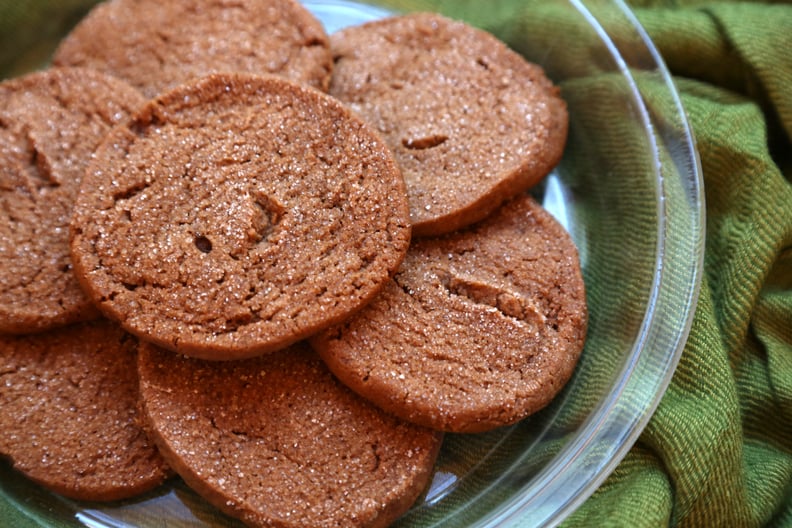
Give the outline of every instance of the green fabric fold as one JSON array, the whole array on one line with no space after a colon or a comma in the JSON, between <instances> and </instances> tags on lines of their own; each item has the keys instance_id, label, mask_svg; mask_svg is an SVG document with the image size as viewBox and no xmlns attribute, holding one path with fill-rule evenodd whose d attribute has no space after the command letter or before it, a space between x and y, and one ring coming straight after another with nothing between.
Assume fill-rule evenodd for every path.
<instances>
[{"instance_id":1,"label":"green fabric fold","mask_svg":"<svg viewBox=\"0 0 792 528\"><path fill-rule=\"evenodd\" d=\"M792 526L792 3L636 0L631 6L664 59L678 87L698 144L704 177L707 223L705 274L691 333L672 382L641 438L601 487L565 522L564 526L695 527ZM526 55L549 32L565 30L572 23L556 2L505 0L390 0L382 3L397 9L438 11L488 29ZM92 3L88 0L17 2L0 0L0 75L7 76L44 61L46 45ZM42 39L26 37L17 29L27 23L43 27ZM580 61L588 59L583 43L578 44ZM609 28L618 40L620 27ZM607 8L597 14L608 20Z\"/></svg>"},{"instance_id":2,"label":"green fabric fold","mask_svg":"<svg viewBox=\"0 0 792 528\"><path fill-rule=\"evenodd\" d=\"M703 169L707 211L707 239L704 280L690 337L671 385L636 446L594 495L565 522L565 526L696 527L790 526L792 493L792 272L792 193L790 165L792 129L792 5L751 2L649 2L633 5L634 12L655 43L675 79L696 138ZM569 27L565 12L553 3L498 1L483 9L474 2L432 1L396 2L392 4L420 10L438 10L491 30L520 52L542 40L536 35ZM619 27L608 30L619 39ZM602 21L609 14L596 11Z\"/></svg>"}]
</instances>

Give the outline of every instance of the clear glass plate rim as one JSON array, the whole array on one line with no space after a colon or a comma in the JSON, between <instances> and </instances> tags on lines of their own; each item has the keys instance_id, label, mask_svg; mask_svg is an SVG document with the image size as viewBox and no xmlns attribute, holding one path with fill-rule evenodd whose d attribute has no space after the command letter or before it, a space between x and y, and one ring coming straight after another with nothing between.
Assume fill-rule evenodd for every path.
<instances>
[{"instance_id":1,"label":"clear glass plate rim","mask_svg":"<svg viewBox=\"0 0 792 528\"><path fill-rule=\"evenodd\" d=\"M657 174L660 191L658 198L659 237L656 258L656 275L639 339L632 348L629 359L611 393L618 397L602 403L592 412L573 441L562 449L547 466L525 486L523 493L481 521L477 526L556 526L574 512L608 477L633 446L651 419L668 387L681 357L691 329L700 290L704 264L705 210L701 166L693 133L671 75L655 45L632 11L623 0L609 0L632 25L654 62L654 67L665 85L678 113L679 134L687 162L687 174L679 174L681 181L672 183L683 186L688 204L672 203L663 174ZM669 255L674 239L685 230L693 242L686 249L692 265L688 283L680 299L684 306L681 324L670 348L653 354L663 356L663 369L658 369L651 398L644 402L644 412L634 416L618 440L612 438L614 449L600 454L593 468L587 470L589 479L577 474L579 485L570 489L568 481L559 477L582 462L591 467L591 459L584 457L592 444L611 433L616 418L614 413L639 365L652 351L644 348L653 333L665 324L663 308L668 301L663 297L667 280L662 260ZM622 74L628 79L641 108L642 118L651 134L658 170L660 166L659 152L662 138L651 122L642 94L618 48L600 22L588 8L584 0L567 0L587 19L616 59ZM668 214L670 208L689 208L687 222L682 224ZM561 503L559 508L543 508L547 502Z\"/></svg>"},{"instance_id":2,"label":"clear glass plate rim","mask_svg":"<svg viewBox=\"0 0 792 528\"><path fill-rule=\"evenodd\" d=\"M658 277L653 285L653 297L656 301L664 285L661 260L667 253L666 242L677 233L673 230L695 227L699 232L693 234L697 241L689 256L694 262L690 283L685 292L686 312L673 349L668 351L665 363L666 369L662 377L655 380L656 390L652 399L646 403L645 412L635 419L609 458L601 463L588 481L573 492L567 493L561 508L532 510L559 482L557 478L561 471L580 460L593 439L612 423L612 412L619 399L602 403L591 415L573 441L562 449L554 458L526 487L521 495L502 505L477 526L528 526L525 521L530 519L530 525L554 526L560 523L594 492L627 453L648 423L669 384L689 334L698 297L703 266L704 212L701 171L692 132L684 116L684 111L670 75L658 51L627 5L621 0L610 0L632 22L651 55L672 96L677 103L692 169L688 175L689 181L681 183L689 192L687 196L693 219L689 225L682 226L662 224L658 252ZM641 357L642 348L636 344L613 392L621 396ZM596 27L600 29L605 38L609 40L601 24L588 9L583 0L567 0ZM646 311L644 325L646 333L657 326L659 316L657 302L652 302ZM313 0L303 2L307 5L331 4L352 6L359 4L342 0ZM661 180L661 202L657 206L664 210L677 205L666 201L662 187L666 184ZM622 65L625 75L630 76L628 66ZM655 130L653 140L661 142ZM618 57L617 45L610 42ZM383 14L388 12L379 8Z\"/></svg>"}]
</instances>

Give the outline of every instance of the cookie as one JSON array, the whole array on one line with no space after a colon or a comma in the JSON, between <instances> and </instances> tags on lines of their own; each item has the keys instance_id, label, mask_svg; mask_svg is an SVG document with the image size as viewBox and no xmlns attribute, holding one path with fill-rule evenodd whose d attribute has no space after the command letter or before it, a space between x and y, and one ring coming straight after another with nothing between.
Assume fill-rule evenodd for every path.
<instances>
[{"instance_id":1,"label":"cookie","mask_svg":"<svg viewBox=\"0 0 792 528\"><path fill-rule=\"evenodd\" d=\"M376 300L347 322L310 339L333 373L346 385L384 409L415 423L445 431L478 432L513 423L544 407L570 378L584 343L587 319L584 285L575 245L561 225L531 198L523 194L496 211L491 217L467 230L442 237L421 239L413 244L399 272Z\"/></svg>"},{"instance_id":2,"label":"cookie","mask_svg":"<svg viewBox=\"0 0 792 528\"><path fill-rule=\"evenodd\" d=\"M38 72L0 83L0 333L18 334L45 330L78 321L95 318L98 314L73 277L69 255L68 224L82 175L95 148L110 129L145 102L141 94L123 82L106 75L83 69L62 68Z\"/></svg>"},{"instance_id":3,"label":"cookie","mask_svg":"<svg viewBox=\"0 0 792 528\"><path fill-rule=\"evenodd\" d=\"M235 362L211 362L188 358L144 344L138 362L143 411L152 435L167 461L189 486L219 509L249 525L286 527L387 526L413 503L428 484L441 441L440 433L407 423L381 411L339 384L312 350L302 342L287 349L261 357Z\"/></svg>"},{"instance_id":4,"label":"cookie","mask_svg":"<svg viewBox=\"0 0 792 528\"><path fill-rule=\"evenodd\" d=\"M409 214L403 180L388 148L368 127L328 95L275 77L215 75L191 85L185 85L153 101L127 126L116 128L99 149L86 174L72 221L72 255L77 277L101 310L133 333L160 346L205 359L237 359L272 352L338 322L368 302L382 288L403 259L410 241Z\"/></svg>"},{"instance_id":5,"label":"cookie","mask_svg":"<svg viewBox=\"0 0 792 528\"><path fill-rule=\"evenodd\" d=\"M507 199L539 181L559 162L566 140L568 121L566 106L559 93L540 67L530 63L488 33L434 14L419 13L389 18L345 29L330 36L335 64L329 92L347 104L380 132L394 152L407 182L414 235L419 236L447 233L482 219Z\"/></svg>"},{"instance_id":6,"label":"cookie","mask_svg":"<svg viewBox=\"0 0 792 528\"><path fill-rule=\"evenodd\" d=\"M41 485L62 495L79 500L106 501L128 498L154 488L172 474L140 425L138 410L139 395L136 368L137 340L116 325L101 319L27 336L0 336L0 454L10 458L14 468Z\"/></svg>"},{"instance_id":7,"label":"cookie","mask_svg":"<svg viewBox=\"0 0 792 528\"><path fill-rule=\"evenodd\" d=\"M53 57L54 64L89 67L118 76L140 89L148 97L153 97L177 85L217 72L237 72L281 75L323 90L327 89L332 68L332 61L328 38L320 22L296 0L224 0L212 2L200 0L109 0L98 5L62 40Z\"/></svg>"}]
</instances>

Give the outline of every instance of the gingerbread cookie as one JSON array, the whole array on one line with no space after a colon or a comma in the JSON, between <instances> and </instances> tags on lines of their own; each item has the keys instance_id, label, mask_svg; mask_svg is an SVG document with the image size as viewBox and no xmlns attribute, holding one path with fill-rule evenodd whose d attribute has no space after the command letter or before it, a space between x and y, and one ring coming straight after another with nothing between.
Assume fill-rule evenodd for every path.
<instances>
[{"instance_id":1,"label":"gingerbread cookie","mask_svg":"<svg viewBox=\"0 0 792 528\"><path fill-rule=\"evenodd\" d=\"M559 162L566 139L568 118L565 104L540 67L529 63L490 34L434 14L417 13L386 19L348 28L330 36L335 65L329 93L346 103L379 131L393 150L407 182L414 235L435 235L448 232L482 219L505 200L536 183Z\"/></svg>"},{"instance_id":2,"label":"gingerbread cookie","mask_svg":"<svg viewBox=\"0 0 792 528\"><path fill-rule=\"evenodd\" d=\"M63 68L38 72L0 83L0 333L24 333L44 330L73 322L95 318L98 314L73 277L69 255L68 224L83 173L94 150L109 129L145 103L142 95L122 81L90 70Z\"/></svg>"},{"instance_id":3,"label":"gingerbread cookie","mask_svg":"<svg viewBox=\"0 0 792 528\"><path fill-rule=\"evenodd\" d=\"M340 384L307 345L300 344L266 356L235 362L210 362L187 358L144 344L138 361L144 412L152 434L165 458L190 487L219 509L251 526L303 527L384 527L406 511L428 484L441 441L440 433L401 421L366 402Z\"/></svg>"},{"instance_id":4,"label":"gingerbread cookie","mask_svg":"<svg viewBox=\"0 0 792 528\"><path fill-rule=\"evenodd\" d=\"M153 101L127 126L115 129L99 149L86 174L72 221L72 253L76 275L100 308L134 334L173 350L204 359L237 359L274 351L338 322L368 302L382 288L402 260L411 239L404 182L389 150L369 128L328 95L278 78L237 75L215 75L191 85L185 85Z\"/></svg>"},{"instance_id":5,"label":"gingerbread cookie","mask_svg":"<svg viewBox=\"0 0 792 528\"><path fill-rule=\"evenodd\" d=\"M328 38L320 22L296 0L226 0L211 2L196 0L110 0L96 6L61 43L52 60L56 65L86 66L115 75L138 87L147 97L153 97L175 86L214 72L237 72L280 75L323 90L327 89L332 67Z\"/></svg>"},{"instance_id":6,"label":"gingerbread cookie","mask_svg":"<svg viewBox=\"0 0 792 528\"><path fill-rule=\"evenodd\" d=\"M523 195L506 204L486 220L460 233L418 240L409 251L401 269L377 299L350 320L311 339L311 343L342 382L382 408L412 422L445 431L478 432L515 422L547 405L570 377L583 346L587 322L585 293L577 251L569 235L555 219L530 197Z\"/></svg>"},{"instance_id":7,"label":"gingerbread cookie","mask_svg":"<svg viewBox=\"0 0 792 528\"><path fill-rule=\"evenodd\" d=\"M101 319L29 336L0 336L0 453L10 459L14 467L39 484L62 495L80 500L107 501L131 497L156 487L170 475L170 471L140 425L138 411L139 394L136 367L137 340L112 323Z\"/></svg>"}]
</instances>

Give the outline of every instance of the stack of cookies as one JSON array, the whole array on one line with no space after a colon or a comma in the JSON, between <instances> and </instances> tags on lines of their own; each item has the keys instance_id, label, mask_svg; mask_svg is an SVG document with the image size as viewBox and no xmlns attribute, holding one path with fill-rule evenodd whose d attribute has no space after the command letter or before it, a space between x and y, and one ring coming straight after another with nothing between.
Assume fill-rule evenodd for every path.
<instances>
[{"instance_id":1,"label":"stack of cookies","mask_svg":"<svg viewBox=\"0 0 792 528\"><path fill-rule=\"evenodd\" d=\"M588 317L578 254L568 233L526 192L560 161L567 130L566 106L545 74L487 33L434 14L404 15L345 29L328 37L319 22L296 1L110 0L97 6L61 43L50 68L0 84L0 452L28 477L64 496L90 501L128 498L151 489L175 474L214 506L252 526L386 526L405 512L428 486L444 432L475 433L515 423L545 406L569 380L583 346Z\"/></svg>"}]
</instances>

